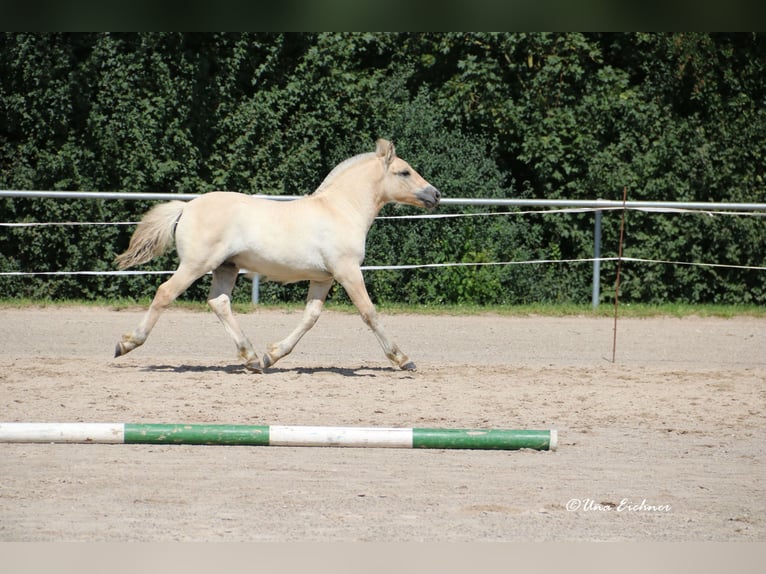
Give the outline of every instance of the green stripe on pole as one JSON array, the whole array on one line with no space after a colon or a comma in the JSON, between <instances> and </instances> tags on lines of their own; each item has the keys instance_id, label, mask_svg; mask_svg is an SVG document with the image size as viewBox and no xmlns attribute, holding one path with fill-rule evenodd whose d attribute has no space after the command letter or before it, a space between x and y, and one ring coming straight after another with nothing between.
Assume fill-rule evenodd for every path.
<instances>
[{"instance_id":1,"label":"green stripe on pole","mask_svg":"<svg viewBox=\"0 0 766 574\"><path fill-rule=\"evenodd\" d=\"M179 444L202 445L236 445L269 446L269 426L241 425L201 425L141 424L125 424L124 431L124 443L129 444Z\"/></svg>"},{"instance_id":2,"label":"green stripe on pole","mask_svg":"<svg viewBox=\"0 0 766 574\"><path fill-rule=\"evenodd\" d=\"M476 449L515 450L524 448L540 450L554 450L556 446L556 431L544 430L506 430L492 429L486 430L414 428L413 433L413 448L450 449Z\"/></svg>"}]
</instances>

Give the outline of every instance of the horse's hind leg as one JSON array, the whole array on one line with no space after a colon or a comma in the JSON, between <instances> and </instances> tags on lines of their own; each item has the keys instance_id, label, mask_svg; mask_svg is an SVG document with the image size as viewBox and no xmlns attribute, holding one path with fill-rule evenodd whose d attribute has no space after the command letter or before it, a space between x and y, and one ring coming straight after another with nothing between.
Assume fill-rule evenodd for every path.
<instances>
[{"instance_id":1,"label":"horse's hind leg","mask_svg":"<svg viewBox=\"0 0 766 574\"><path fill-rule=\"evenodd\" d=\"M265 369L272 365L277 361L291 352L303 336L313 327L321 313L326 297L333 282L333 278L325 281L311 281L307 298L307 303L301 321L291 334L281 341L270 346L268 352L262 357L261 364L262 368Z\"/></svg>"},{"instance_id":2,"label":"horse's hind leg","mask_svg":"<svg viewBox=\"0 0 766 574\"><path fill-rule=\"evenodd\" d=\"M238 275L238 268L234 265L225 263L214 270L208 302L222 324L237 346L239 356L243 359L247 368L256 371L261 371L257 356L249 339L245 336L235 319L231 310L230 297Z\"/></svg>"},{"instance_id":3,"label":"horse's hind leg","mask_svg":"<svg viewBox=\"0 0 766 574\"><path fill-rule=\"evenodd\" d=\"M143 344L156 323L161 313L202 274L181 265L169 279L160 285L150 306L139 325L133 332L125 334L117 344L115 350L115 358L123 355Z\"/></svg>"}]
</instances>

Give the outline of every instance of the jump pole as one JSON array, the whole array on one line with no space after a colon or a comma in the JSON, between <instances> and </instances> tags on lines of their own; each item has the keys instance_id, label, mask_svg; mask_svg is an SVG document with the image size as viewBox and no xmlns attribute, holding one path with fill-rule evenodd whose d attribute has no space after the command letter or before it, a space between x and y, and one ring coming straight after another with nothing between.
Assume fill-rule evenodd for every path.
<instances>
[{"instance_id":1,"label":"jump pole","mask_svg":"<svg viewBox=\"0 0 766 574\"><path fill-rule=\"evenodd\" d=\"M0 443L66 443L89 444L149 444L339 447L453 449L511 450L525 449L556 450L558 441L557 430L450 429L416 428L355 427L255 425L189 424L74 423L40 423L12 422L0 424Z\"/></svg>"}]
</instances>

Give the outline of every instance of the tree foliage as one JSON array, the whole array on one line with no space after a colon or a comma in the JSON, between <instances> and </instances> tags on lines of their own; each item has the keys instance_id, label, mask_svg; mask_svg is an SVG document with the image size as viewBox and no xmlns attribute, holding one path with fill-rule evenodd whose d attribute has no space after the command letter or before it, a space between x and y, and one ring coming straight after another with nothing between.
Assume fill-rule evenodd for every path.
<instances>
[{"instance_id":1,"label":"tree foliage","mask_svg":"<svg viewBox=\"0 0 766 574\"><path fill-rule=\"evenodd\" d=\"M766 34L394 33L250 33L26 34L0 34L0 188L199 193L217 189L270 194L309 194L337 162L371 148L376 137L392 138L399 152L447 196L585 199L619 199L627 187L629 200L766 202ZM593 247L593 216L568 214L378 221L369 233L367 264L458 263L590 258ZM574 265L473 266L369 273L367 279L374 297L379 301L506 303L589 300L590 267ZM624 255L647 259L763 266L766 242L762 218L629 212ZM127 247L131 226L0 228L0 271L111 270L113 256ZM657 264L625 264L624 299L645 302L766 303L766 284L760 271ZM35 297L137 297L153 293L158 277L79 276L34 278L0 277L4 294ZM31 200L0 198L0 221L136 221L149 202ZM604 215L604 255L616 255L620 218ZM303 286L264 285L264 301L303 297ZM173 269L173 254L149 264L146 269ZM189 297L205 297L206 283L191 288ZM604 265L604 284L614 279L614 267ZM408 208L388 207L382 215L409 213ZM247 297L245 283L237 297Z\"/></svg>"}]
</instances>

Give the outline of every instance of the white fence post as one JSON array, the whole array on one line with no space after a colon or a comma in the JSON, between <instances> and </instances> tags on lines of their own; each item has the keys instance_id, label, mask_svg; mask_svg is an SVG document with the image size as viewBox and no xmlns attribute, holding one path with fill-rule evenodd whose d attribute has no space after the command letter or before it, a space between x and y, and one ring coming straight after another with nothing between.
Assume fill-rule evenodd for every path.
<instances>
[{"instance_id":1,"label":"white fence post","mask_svg":"<svg viewBox=\"0 0 766 574\"><path fill-rule=\"evenodd\" d=\"M601 233L602 211L598 209L595 213L594 240L594 254L592 288L592 308L595 309L599 306L600 294L600 270L601 248Z\"/></svg>"},{"instance_id":2,"label":"white fence post","mask_svg":"<svg viewBox=\"0 0 766 574\"><path fill-rule=\"evenodd\" d=\"M252 277L252 283L253 281L252 288L251 299L253 304L256 305L259 303L259 290L260 276L258 273L254 273Z\"/></svg>"}]
</instances>

